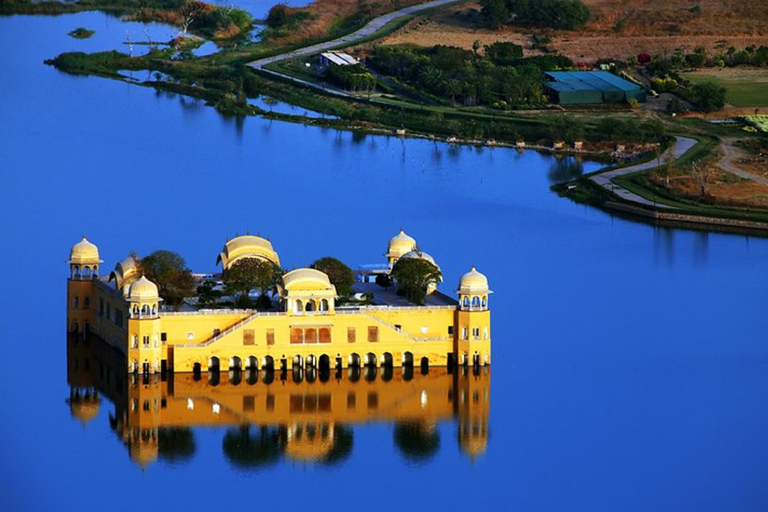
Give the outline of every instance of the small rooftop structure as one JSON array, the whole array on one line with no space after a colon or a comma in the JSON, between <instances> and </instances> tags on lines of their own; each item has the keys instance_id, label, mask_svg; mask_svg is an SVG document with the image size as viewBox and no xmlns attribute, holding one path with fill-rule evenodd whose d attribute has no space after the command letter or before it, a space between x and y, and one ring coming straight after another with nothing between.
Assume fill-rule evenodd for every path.
<instances>
[{"instance_id":1,"label":"small rooftop structure","mask_svg":"<svg viewBox=\"0 0 768 512\"><path fill-rule=\"evenodd\" d=\"M646 102L646 91L638 85L623 79L606 71L568 71L566 72L547 72L546 76L553 81L546 82L545 86L548 90L553 101L562 105L573 104L585 104L618 103L626 102L632 99L642 102Z\"/></svg>"},{"instance_id":2,"label":"small rooftop structure","mask_svg":"<svg viewBox=\"0 0 768 512\"><path fill-rule=\"evenodd\" d=\"M341 66L357 65L359 62L357 59L348 54L340 52L325 52L320 55L320 61L323 66L330 66L331 64Z\"/></svg>"}]
</instances>

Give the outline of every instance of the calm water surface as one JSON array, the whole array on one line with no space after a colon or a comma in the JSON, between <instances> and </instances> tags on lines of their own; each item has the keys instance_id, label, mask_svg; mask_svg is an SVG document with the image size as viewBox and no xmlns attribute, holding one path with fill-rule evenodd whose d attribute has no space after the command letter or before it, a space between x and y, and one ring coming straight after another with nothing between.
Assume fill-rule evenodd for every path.
<instances>
[{"instance_id":1,"label":"calm water surface","mask_svg":"<svg viewBox=\"0 0 768 512\"><path fill-rule=\"evenodd\" d=\"M228 120L198 102L103 79L69 77L41 63L61 51L118 48L126 27L110 18L100 27L72 16L0 18L3 76L0 82L0 233L3 239L0 308L5 336L0 450L2 510L77 510L81 507L132 510L142 506L194 509L204 505L256 506L273 502L290 509L331 502L382 510L396 506L533 510L632 510L763 511L768 505L768 350L765 322L768 301L767 240L663 229L628 222L558 198L547 189L560 170L549 156L365 136L256 119ZM269 236L287 268L331 254L353 265L380 262L387 242L402 226L439 262L445 275L444 291L451 293L461 273L474 264L491 279L494 359L487 449L473 460L459 446L457 417L440 417L425 431L440 447L415 463L397 446L398 425L375 417L344 427L352 448L332 465L281 455L271 466L245 469L227 457L223 446L236 425L193 428L194 453L181 458L161 458L143 468L132 460L109 420L123 406L104 395L96 416L84 426L70 414L65 331L65 290L68 250L84 234L98 244L107 269L134 249L141 255L161 247L181 252L196 271L211 271L225 238L248 231ZM98 30L103 39L76 41L66 33L80 25Z\"/></svg>"}]
</instances>

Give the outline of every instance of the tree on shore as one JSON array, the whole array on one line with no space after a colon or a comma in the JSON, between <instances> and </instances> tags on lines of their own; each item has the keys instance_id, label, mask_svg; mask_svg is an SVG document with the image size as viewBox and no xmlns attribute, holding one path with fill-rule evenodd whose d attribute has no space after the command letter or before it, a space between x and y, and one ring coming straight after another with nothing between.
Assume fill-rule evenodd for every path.
<instances>
[{"instance_id":1,"label":"tree on shore","mask_svg":"<svg viewBox=\"0 0 768 512\"><path fill-rule=\"evenodd\" d=\"M401 258L394 266L391 273L397 282L398 292L405 296L408 300L416 304L421 305L425 303L428 287L437 283L442 279L442 274L438 267L425 259L417 258Z\"/></svg>"},{"instance_id":2,"label":"tree on shore","mask_svg":"<svg viewBox=\"0 0 768 512\"><path fill-rule=\"evenodd\" d=\"M177 312L181 306L185 298L193 296L195 291L194 286L194 279L190 270L186 266L185 260L177 253L166 250L158 250L145 257L138 260L139 273L143 275L158 286L158 291L161 298Z\"/></svg>"}]
</instances>

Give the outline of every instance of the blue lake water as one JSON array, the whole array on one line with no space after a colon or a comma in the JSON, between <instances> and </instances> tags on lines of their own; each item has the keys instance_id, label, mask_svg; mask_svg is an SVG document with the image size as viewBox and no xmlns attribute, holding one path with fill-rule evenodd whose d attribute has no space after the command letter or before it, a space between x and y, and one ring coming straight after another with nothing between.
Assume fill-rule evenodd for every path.
<instances>
[{"instance_id":1,"label":"blue lake water","mask_svg":"<svg viewBox=\"0 0 768 512\"><path fill-rule=\"evenodd\" d=\"M123 42L125 29L119 20L104 18L102 27L83 23L77 16L0 18L3 76L0 82L0 222L2 279L0 307L5 334L0 431L0 510L72 510L101 507L128 511L143 506L189 509L204 505L322 507L327 501L377 510L406 505L420 508L601 511L630 510L763 511L768 505L768 341L764 324L768 295L768 240L739 236L664 229L627 221L560 199L548 190L559 169L551 156L355 134L251 118L241 121L224 118L200 102L110 80L67 76L42 63L62 51L108 49ZM333 466L284 458L256 472L236 467L221 453L228 427L194 428L194 456L176 461L160 459L143 469L132 460L108 421L116 406L104 397L97 416L84 426L70 415L65 332L65 295L68 249L84 234L98 245L107 270L133 250L142 255L162 247L180 252L195 271L210 271L226 238L248 231L270 237L284 266L292 269L329 254L355 265L381 262L387 241L402 227L439 262L446 280L441 289L451 294L461 274L474 265L490 278L494 367L486 453L474 460L460 450L454 418L436 421L440 449L415 465L393 446L396 427L389 421L354 424L351 454ZM95 29L106 39L74 40L66 33L79 26Z\"/></svg>"}]
</instances>

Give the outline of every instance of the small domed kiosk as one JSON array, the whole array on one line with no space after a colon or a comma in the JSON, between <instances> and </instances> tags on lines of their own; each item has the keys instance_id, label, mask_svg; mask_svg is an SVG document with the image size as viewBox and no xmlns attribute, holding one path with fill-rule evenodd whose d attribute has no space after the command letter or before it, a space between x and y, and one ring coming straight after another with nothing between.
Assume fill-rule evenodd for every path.
<instances>
[{"instance_id":1,"label":"small domed kiosk","mask_svg":"<svg viewBox=\"0 0 768 512\"><path fill-rule=\"evenodd\" d=\"M387 258L389 266L391 267L404 255L416 249L417 247L416 241L402 230L389 241L387 252L385 255Z\"/></svg>"},{"instance_id":2,"label":"small domed kiosk","mask_svg":"<svg viewBox=\"0 0 768 512\"><path fill-rule=\"evenodd\" d=\"M488 297L492 292L489 287L487 277L481 273L473 266L471 270L461 277L457 293L459 297L459 305L457 317L459 330L458 351L457 355L459 364L471 364L477 366L490 364L490 312L488 306Z\"/></svg>"},{"instance_id":3,"label":"small domed kiosk","mask_svg":"<svg viewBox=\"0 0 768 512\"><path fill-rule=\"evenodd\" d=\"M128 300L131 304L131 317L153 317L157 315L160 299L157 285L142 275L138 280L131 284L128 293Z\"/></svg>"},{"instance_id":4,"label":"small domed kiosk","mask_svg":"<svg viewBox=\"0 0 768 512\"><path fill-rule=\"evenodd\" d=\"M97 246L89 241L84 235L81 240L71 248L69 261L72 279L89 279L98 275L99 265L103 262L99 258L99 252Z\"/></svg>"},{"instance_id":5,"label":"small domed kiosk","mask_svg":"<svg viewBox=\"0 0 768 512\"><path fill-rule=\"evenodd\" d=\"M287 312L296 315L317 313L322 314L333 313L336 296L336 290L326 274L319 270L308 268L300 268L287 273L283 276L282 283L279 287L280 297Z\"/></svg>"},{"instance_id":6,"label":"small domed kiosk","mask_svg":"<svg viewBox=\"0 0 768 512\"><path fill-rule=\"evenodd\" d=\"M488 306L488 295L493 293L489 288L487 276L477 271L474 265L471 270L463 275L460 280L457 292L459 296L461 310L487 310Z\"/></svg>"}]
</instances>

